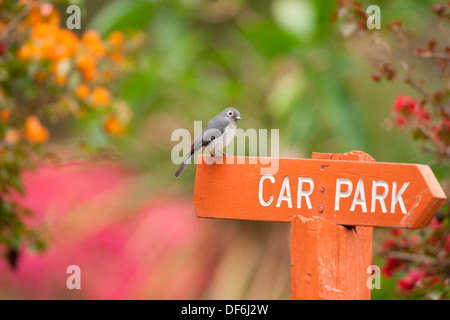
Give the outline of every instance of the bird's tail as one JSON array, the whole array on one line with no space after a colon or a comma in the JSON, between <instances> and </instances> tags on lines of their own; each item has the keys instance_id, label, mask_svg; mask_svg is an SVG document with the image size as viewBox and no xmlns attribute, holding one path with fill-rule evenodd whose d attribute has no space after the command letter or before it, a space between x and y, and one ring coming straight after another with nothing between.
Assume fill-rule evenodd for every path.
<instances>
[{"instance_id":1,"label":"bird's tail","mask_svg":"<svg viewBox=\"0 0 450 320\"><path fill-rule=\"evenodd\" d=\"M192 156L193 155L191 155L187 157L176 172L175 175L175 177L178 177L186 167L188 163L189 163Z\"/></svg>"}]
</instances>

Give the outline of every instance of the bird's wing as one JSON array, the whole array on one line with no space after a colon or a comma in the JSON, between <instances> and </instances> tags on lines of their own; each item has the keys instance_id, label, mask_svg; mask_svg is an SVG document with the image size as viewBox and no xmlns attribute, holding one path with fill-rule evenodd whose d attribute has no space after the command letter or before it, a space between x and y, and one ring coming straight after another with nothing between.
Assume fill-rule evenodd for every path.
<instances>
[{"instance_id":1,"label":"bird's wing","mask_svg":"<svg viewBox=\"0 0 450 320\"><path fill-rule=\"evenodd\" d=\"M203 145L205 145L209 143L209 142L222 136L222 135L226 129L230 124L229 120L226 118L220 117L218 118L216 117L208 123L203 132Z\"/></svg>"},{"instance_id":2,"label":"bird's wing","mask_svg":"<svg viewBox=\"0 0 450 320\"><path fill-rule=\"evenodd\" d=\"M216 117L209 122L198 137L194 141L191 145L191 156L195 152L201 147L203 147L215 139L219 138L224 132L229 125L229 120L225 118L220 117Z\"/></svg>"}]
</instances>

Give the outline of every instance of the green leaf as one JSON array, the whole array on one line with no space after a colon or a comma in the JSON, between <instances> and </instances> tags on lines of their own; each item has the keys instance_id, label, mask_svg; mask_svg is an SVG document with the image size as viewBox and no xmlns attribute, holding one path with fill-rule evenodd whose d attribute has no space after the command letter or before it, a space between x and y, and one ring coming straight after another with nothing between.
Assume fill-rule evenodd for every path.
<instances>
[{"instance_id":1,"label":"green leaf","mask_svg":"<svg viewBox=\"0 0 450 320\"><path fill-rule=\"evenodd\" d=\"M287 33L282 30L275 24L271 21L266 20L264 21L260 21L253 23L249 23L242 26L241 29L245 36L257 49L260 53L268 57L271 57L291 51L299 46L299 41L294 36Z\"/></svg>"},{"instance_id":2,"label":"green leaf","mask_svg":"<svg viewBox=\"0 0 450 320\"><path fill-rule=\"evenodd\" d=\"M143 29L152 17L153 8L155 1L151 0L127 1L118 0L105 6L102 11L95 16L89 25L89 28L93 28L99 30L104 36L114 30L121 30L129 28L132 29Z\"/></svg>"}]
</instances>

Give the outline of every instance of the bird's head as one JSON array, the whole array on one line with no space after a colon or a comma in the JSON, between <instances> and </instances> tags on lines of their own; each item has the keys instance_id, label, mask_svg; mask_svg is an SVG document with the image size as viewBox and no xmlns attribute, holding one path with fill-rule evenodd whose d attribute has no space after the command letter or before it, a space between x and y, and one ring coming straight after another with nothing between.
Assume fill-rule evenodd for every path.
<instances>
[{"instance_id":1,"label":"bird's head","mask_svg":"<svg viewBox=\"0 0 450 320\"><path fill-rule=\"evenodd\" d=\"M230 107L231 108L226 108L226 109L222 111L222 116L224 116L234 120L235 121L240 120L241 118L239 111L234 108Z\"/></svg>"}]
</instances>

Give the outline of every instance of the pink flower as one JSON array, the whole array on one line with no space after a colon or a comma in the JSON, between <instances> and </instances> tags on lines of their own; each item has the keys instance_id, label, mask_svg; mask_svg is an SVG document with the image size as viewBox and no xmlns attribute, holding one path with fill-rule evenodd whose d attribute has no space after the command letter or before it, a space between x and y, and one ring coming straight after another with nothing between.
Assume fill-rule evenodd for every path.
<instances>
[{"instance_id":1,"label":"pink flower","mask_svg":"<svg viewBox=\"0 0 450 320\"><path fill-rule=\"evenodd\" d=\"M384 250L390 250L396 246L396 243L394 239L388 239L383 242L382 246Z\"/></svg>"},{"instance_id":2,"label":"pink flower","mask_svg":"<svg viewBox=\"0 0 450 320\"><path fill-rule=\"evenodd\" d=\"M397 284L400 289L404 291L408 291L412 290L417 283L418 282L426 277L426 275L422 270L418 269L413 269L408 272L406 276L399 280Z\"/></svg>"},{"instance_id":3,"label":"pink flower","mask_svg":"<svg viewBox=\"0 0 450 320\"><path fill-rule=\"evenodd\" d=\"M371 77L372 80L376 82L378 82L382 79L381 78L378 74L372 74Z\"/></svg>"},{"instance_id":4,"label":"pink flower","mask_svg":"<svg viewBox=\"0 0 450 320\"><path fill-rule=\"evenodd\" d=\"M403 278L398 281L397 285L400 289L404 291L408 291L412 290L415 284L415 283L410 280L412 279L407 278Z\"/></svg>"},{"instance_id":5,"label":"pink flower","mask_svg":"<svg viewBox=\"0 0 450 320\"><path fill-rule=\"evenodd\" d=\"M403 234L404 230L399 228L395 228L391 229L391 234L394 236L399 236Z\"/></svg>"},{"instance_id":6,"label":"pink flower","mask_svg":"<svg viewBox=\"0 0 450 320\"><path fill-rule=\"evenodd\" d=\"M417 104L417 100L411 98L407 96L398 96L395 100L392 109L395 112L401 112L410 111L414 110L414 109Z\"/></svg>"},{"instance_id":7,"label":"pink flower","mask_svg":"<svg viewBox=\"0 0 450 320\"><path fill-rule=\"evenodd\" d=\"M425 107L425 106L422 105L415 110L414 109L414 114L419 121L425 123L430 121L430 115Z\"/></svg>"},{"instance_id":8,"label":"pink flower","mask_svg":"<svg viewBox=\"0 0 450 320\"><path fill-rule=\"evenodd\" d=\"M450 235L447 235L445 239L445 241L444 248L447 253L449 253L450 251Z\"/></svg>"},{"instance_id":9,"label":"pink flower","mask_svg":"<svg viewBox=\"0 0 450 320\"><path fill-rule=\"evenodd\" d=\"M390 277L391 276L400 268L404 266L404 263L396 258L394 257L388 257L385 264L382 268L382 272L386 277Z\"/></svg>"},{"instance_id":10,"label":"pink flower","mask_svg":"<svg viewBox=\"0 0 450 320\"><path fill-rule=\"evenodd\" d=\"M430 221L428 226L432 229L435 230L437 230L441 228L443 224L444 223L439 222L436 218L437 217L433 217Z\"/></svg>"},{"instance_id":11,"label":"pink flower","mask_svg":"<svg viewBox=\"0 0 450 320\"><path fill-rule=\"evenodd\" d=\"M161 193L135 197L135 179L137 175L114 164L73 163L59 166L46 166L24 174L24 182L27 192L26 197L16 196L17 200L34 211L33 220L38 226L43 222L50 237L48 250L39 254L21 247L17 270L11 271L5 261L0 260L0 290L5 298L48 299L184 299L197 299L203 297L229 240L218 240L218 226L195 217L191 199L174 199ZM81 271L81 290L70 290L66 287L67 269L71 265L78 265Z\"/></svg>"},{"instance_id":12,"label":"pink flower","mask_svg":"<svg viewBox=\"0 0 450 320\"><path fill-rule=\"evenodd\" d=\"M450 118L443 118L441 122L442 127L444 127L448 130L450 130Z\"/></svg>"},{"instance_id":13,"label":"pink flower","mask_svg":"<svg viewBox=\"0 0 450 320\"><path fill-rule=\"evenodd\" d=\"M408 118L412 117L416 118L419 122L424 123L429 122L431 118L429 113L425 106L414 99L410 97L406 96L398 96L395 100L392 109L396 122L397 126L402 127L408 124Z\"/></svg>"}]
</instances>

